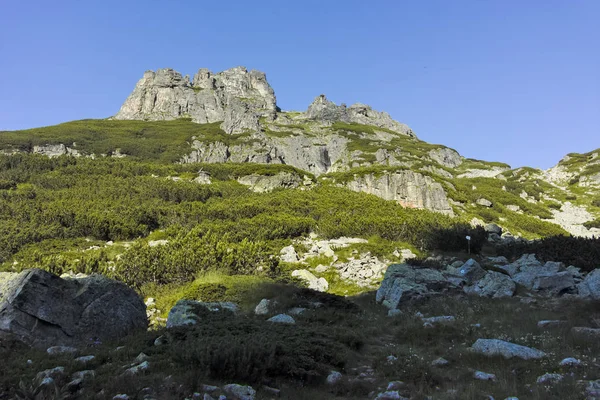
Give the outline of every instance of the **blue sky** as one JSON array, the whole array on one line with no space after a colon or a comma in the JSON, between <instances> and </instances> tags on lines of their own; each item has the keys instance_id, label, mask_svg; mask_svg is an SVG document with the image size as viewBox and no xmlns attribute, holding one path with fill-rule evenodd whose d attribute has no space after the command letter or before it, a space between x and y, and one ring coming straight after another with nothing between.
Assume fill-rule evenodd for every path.
<instances>
[{"instance_id":1,"label":"blue sky","mask_svg":"<svg viewBox=\"0 0 600 400\"><path fill-rule=\"evenodd\" d=\"M303 110L321 92L337 103L364 102L411 126L421 139L455 148L466 157L507 162L514 167L526 165L548 169L568 152L587 152L600 146L600 0L523 0L333 1L159 1L0 1L0 130L22 129L86 118L103 118L115 114L145 70L170 67L190 76L203 66L216 72L239 65L264 71L276 93L279 106L285 110Z\"/></svg>"}]
</instances>

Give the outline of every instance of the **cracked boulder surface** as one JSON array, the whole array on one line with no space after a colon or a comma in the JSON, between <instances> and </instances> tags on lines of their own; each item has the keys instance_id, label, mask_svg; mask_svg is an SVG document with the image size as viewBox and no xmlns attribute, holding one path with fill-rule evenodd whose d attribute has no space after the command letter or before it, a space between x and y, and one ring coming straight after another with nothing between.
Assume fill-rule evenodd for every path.
<instances>
[{"instance_id":1,"label":"cracked boulder surface","mask_svg":"<svg viewBox=\"0 0 600 400\"><path fill-rule=\"evenodd\" d=\"M17 340L33 347L43 348L59 345L75 345L89 343L91 339L104 341L118 338L147 328L146 308L142 300L134 291L123 284L99 275L82 276L62 278L45 271L37 269L30 269L19 273L0 273L0 340L6 339Z\"/></svg>"}]
</instances>

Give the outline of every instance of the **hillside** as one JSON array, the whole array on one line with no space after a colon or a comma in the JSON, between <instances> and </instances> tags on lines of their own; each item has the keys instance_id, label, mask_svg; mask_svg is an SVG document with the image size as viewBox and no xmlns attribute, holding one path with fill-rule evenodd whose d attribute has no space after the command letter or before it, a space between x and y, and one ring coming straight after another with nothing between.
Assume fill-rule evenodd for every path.
<instances>
[{"instance_id":1,"label":"hillside","mask_svg":"<svg viewBox=\"0 0 600 400\"><path fill-rule=\"evenodd\" d=\"M303 111L281 111L264 73L240 67L214 74L202 68L191 80L170 69L146 72L114 118L83 120L19 131L0 131L0 321L9 314L9 287L17 295L24 276L15 274L35 267L63 277L75 300L93 285L72 283L93 273L125 283L134 297L143 296L151 330L92 349L97 377L81 389L82 380L74 387L65 376L55 379L68 398L96 394L96 398L111 398L122 390L135 390L138 398L150 398L141 389L150 387L165 398L186 398L194 390L219 394L221 389L204 389L202 378L220 386L233 380L267 387L282 387L282 398L374 398L397 378L405 381L391 391L421 399L444 390L440 398L482 398L484 393L533 393L531 398L566 398L578 388L574 377L552 392L530 388L530 382L550 369L546 361L533 365L518 360L518 377L512 363L497 359L490 363L472 354L464 345L487 335L519 340L524 344L544 348L558 364L558 357L577 356L587 364L576 372L584 379L600 370L590 354L599 350L593 339L572 337L571 329L600 322L595 304L584 302L600 293L597 239L568 238L600 236L600 148L585 154L570 154L548 171L465 158L452 148L420 140L410 127L364 104L336 105L321 94ZM32 395L43 386L25 361L31 358L41 367L51 369L59 361L75 372L68 354L52 359L29 348L18 358L3 343L4 331L33 332L39 325L50 331L60 324L44 319L44 306L34 306L41 322L25 316L12 326L0 323L0 354L8 354L11 372L0 378L0 399L20 393L14 382L23 381L21 398L46 398ZM170 330L165 327L181 300L201 301L219 309L200 312L198 330ZM150 359L154 369L136 378L123 374L114 379L114 366L133 361L139 365ZM463 362L479 369L493 368L500 377L499 389L491 380L472 385L473 371L463 369ZM562 335L532 334L541 319L561 320ZM333 368L346 371L343 380L331 386L322 386ZM299 324L294 327L268 325L281 312ZM421 315L456 315L457 325L447 325ZM447 370L429 362L443 355L453 363ZM258 398L271 398L274 393L262 388ZM176 318L189 319L187 304ZM387 307L404 296L403 307ZM123 354L112 351L115 346L127 346ZM307 391L298 397L294 384Z\"/></svg>"}]
</instances>

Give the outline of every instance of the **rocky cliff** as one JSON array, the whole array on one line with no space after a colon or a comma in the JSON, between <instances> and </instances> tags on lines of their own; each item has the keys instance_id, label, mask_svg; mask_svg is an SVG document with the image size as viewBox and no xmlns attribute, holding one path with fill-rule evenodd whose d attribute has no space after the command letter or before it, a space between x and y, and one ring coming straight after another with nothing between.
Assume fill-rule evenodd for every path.
<instances>
[{"instance_id":1,"label":"rocky cliff","mask_svg":"<svg viewBox=\"0 0 600 400\"><path fill-rule=\"evenodd\" d=\"M264 73L254 70L248 72L245 67L237 67L215 74L206 69L200 69L191 81L188 76L183 77L180 73L168 68L146 72L114 118L128 120L169 120L187 117L198 123L208 123L223 121L222 128L226 133L239 133L245 130L259 130L259 118L274 119L277 107L274 91L268 83Z\"/></svg>"}]
</instances>

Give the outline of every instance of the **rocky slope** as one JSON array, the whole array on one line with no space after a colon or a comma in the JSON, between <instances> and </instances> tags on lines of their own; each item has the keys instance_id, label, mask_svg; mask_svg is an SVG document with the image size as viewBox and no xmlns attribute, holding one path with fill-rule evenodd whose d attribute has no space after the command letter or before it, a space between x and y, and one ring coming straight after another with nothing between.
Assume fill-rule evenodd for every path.
<instances>
[{"instance_id":1,"label":"rocky slope","mask_svg":"<svg viewBox=\"0 0 600 400\"><path fill-rule=\"evenodd\" d=\"M26 131L27 141L21 133L1 132L0 149L4 154L26 151L53 157L63 155L80 156L147 157L138 153L139 137L147 138L148 130L154 130L163 137L155 142L156 152L164 152L165 147L174 146L169 158L182 163L249 163L293 166L317 177L316 184L332 184L375 195L407 206L460 216L478 223L497 223L513 234L533 237L562 232L583 236L600 235L600 200L596 192L600 183L600 151L568 155L555 167L547 171L525 168L513 170L506 164L464 158L453 149L420 141L408 126L392 119L390 115L363 104L337 105L321 94L302 112L282 111L277 107L275 94L263 72L237 67L216 74L201 68L191 79L171 69L147 71L114 117L107 121L92 121L96 127L77 126L67 133L59 126ZM281 181L281 187L294 188L307 186ZM244 182L258 182L258 177L235 178ZM132 136L130 144L123 141L125 131ZM532 235L523 226L535 227L536 234ZM97 131L110 135L109 141ZM270 181L268 191L277 186ZM175 147L170 135L178 141Z\"/></svg>"}]
</instances>

